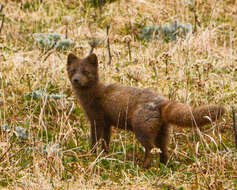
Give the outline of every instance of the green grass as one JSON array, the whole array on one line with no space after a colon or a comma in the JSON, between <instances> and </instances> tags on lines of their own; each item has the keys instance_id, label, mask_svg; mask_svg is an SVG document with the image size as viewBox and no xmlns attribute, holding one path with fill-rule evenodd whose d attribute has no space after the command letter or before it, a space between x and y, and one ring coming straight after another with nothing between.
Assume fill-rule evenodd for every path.
<instances>
[{"instance_id":1,"label":"green grass","mask_svg":"<svg viewBox=\"0 0 237 190\"><path fill-rule=\"evenodd\" d=\"M48 0L42 1L36 0L30 1L23 0L19 1L3 1L4 8L0 14L0 24L2 20L1 14L5 14L5 21L0 36L0 125L7 124L12 127L7 131L0 130L0 187L7 189L165 189L237 189L237 157L233 131L231 110L237 106L236 94L237 90L237 53L236 49L237 25L235 14L237 10L237 5L235 1L217 1L209 0L201 1L197 0L195 9L200 23L197 27L196 33L191 34L184 39L178 38L177 42L165 42L161 39L146 42L140 39L140 31L144 26L155 25L167 25L177 20L181 23L190 23L194 28L194 13L187 1L155 1L151 0L141 1L137 0L108 2L103 5L102 11L85 1L70 0L66 1ZM75 97L66 73L66 60L68 52L73 52L80 57L85 57L90 51L89 42L94 38L99 39L100 43L94 50L99 59L100 75L102 80L106 83L116 83L143 88L149 88L171 99L197 106L205 104L223 104L227 109L227 114L218 122L204 128L199 131L174 127L171 133L170 148L170 158L167 166L159 164L159 156L155 154L151 168L147 170L142 168L144 149L131 132L113 129L109 155L101 154L100 149L94 154L90 153L89 125L84 113ZM69 38L77 44L69 50L57 52L53 50L47 51L40 50L35 43L32 34L37 33L57 33L64 37L67 29ZM110 24L110 39L112 55L112 64L108 66L108 56L106 40L106 24ZM42 96L39 100L25 95L38 90L42 90L48 95L65 95L58 99ZM24 140L17 137L15 126L20 126L28 131L28 139ZM130 61L127 43L130 39L131 55Z\"/></svg>"}]
</instances>

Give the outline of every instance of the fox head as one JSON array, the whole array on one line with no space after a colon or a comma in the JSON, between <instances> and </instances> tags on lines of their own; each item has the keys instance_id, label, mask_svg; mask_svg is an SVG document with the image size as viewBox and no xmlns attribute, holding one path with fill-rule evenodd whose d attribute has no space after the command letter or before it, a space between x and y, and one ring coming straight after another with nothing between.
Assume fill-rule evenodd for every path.
<instances>
[{"instance_id":1,"label":"fox head","mask_svg":"<svg viewBox=\"0 0 237 190\"><path fill-rule=\"evenodd\" d=\"M79 59L78 57L71 53L68 55L67 62L67 70L69 78L73 86L74 87L78 89L84 89L92 87L98 82L98 62L97 57L94 53L90 55L83 59Z\"/></svg>"}]
</instances>

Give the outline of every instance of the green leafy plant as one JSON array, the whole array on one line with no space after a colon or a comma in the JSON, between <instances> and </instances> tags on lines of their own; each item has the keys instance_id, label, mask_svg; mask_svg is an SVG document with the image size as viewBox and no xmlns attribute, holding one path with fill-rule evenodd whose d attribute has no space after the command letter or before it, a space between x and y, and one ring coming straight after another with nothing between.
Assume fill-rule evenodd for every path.
<instances>
[{"instance_id":1,"label":"green leafy plant","mask_svg":"<svg viewBox=\"0 0 237 190\"><path fill-rule=\"evenodd\" d=\"M140 37L145 40L148 41L152 40L153 39L164 39L162 40L166 42L173 41L177 41L177 37L179 36L183 38L187 36L188 34L192 32L192 26L189 24L179 24L178 21L174 21L174 23L169 25L165 25L157 26L153 25L145 27L141 30L141 34Z\"/></svg>"},{"instance_id":2,"label":"green leafy plant","mask_svg":"<svg viewBox=\"0 0 237 190\"><path fill-rule=\"evenodd\" d=\"M54 34L56 33L48 34L36 33L32 35L35 41L39 48L45 50L56 49L58 51L64 51L69 49L69 48L74 46L75 44L76 43L69 39L64 39L58 34Z\"/></svg>"}]
</instances>

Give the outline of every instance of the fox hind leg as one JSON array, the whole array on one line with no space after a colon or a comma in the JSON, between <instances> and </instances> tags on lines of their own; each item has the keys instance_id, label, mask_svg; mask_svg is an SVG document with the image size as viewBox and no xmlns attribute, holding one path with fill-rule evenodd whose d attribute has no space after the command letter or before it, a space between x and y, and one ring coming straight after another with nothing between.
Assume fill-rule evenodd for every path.
<instances>
[{"instance_id":1,"label":"fox hind leg","mask_svg":"<svg viewBox=\"0 0 237 190\"><path fill-rule=\"evenodd\" d=\"M143 136L145 135L140 135L140 133L136 133L135 131L135 134L137 138L145 148L145 154L144 163L143 167L145 168L149 168L151 164L152 159L151 150L153 147L153 146L148 137Z\"/></svg>"},{"instance_id":2,"label":"fox hind leg","mask_svg":"<svg viewBox=\"0 0 237 190\"><path fill-rule=\"evenodd\" d=\"M151 150L156 146L156 134L158 133L159 127L157 127L157 120L149 121L142 120L136 119L140 117L136 117L135 123L134 121L133 124L133 130L135 134L136 137L144 147L145 149L144 168L149 168L151 164L152 158Z\"/></svg>"},{"instance_id":3,"label":"fox hind leg","mask_svg":"<svg viewBox=\"0 0 237 190\"><path fill-rule=\"evenodd\" d=\"M169 126L168 124L164 124L161 126L161 130L158 133L155 141L156 141L155 143L157 147L161 149L160 158L160 162L164 164L166 164L168 160L169 155L168 154L169 135Z\"/></svg>"},{"instance_id":4,"label":"fox hind leg","mask_svg":"<svg viewBox=\"0 0 237 190\"><path fill-rule=\"evenodd\" d=\"M152 108L150 103L139 107L134 112L131 120L132 124L133 131L135 134L137 138L145 148L144 168L148 168L150 167L152 158L151 149L156 147L157 145L156 141L157 137L157 135L161 130L162 124L160 116L160 112L159 109Z\"/></svg>"}]
</instances>

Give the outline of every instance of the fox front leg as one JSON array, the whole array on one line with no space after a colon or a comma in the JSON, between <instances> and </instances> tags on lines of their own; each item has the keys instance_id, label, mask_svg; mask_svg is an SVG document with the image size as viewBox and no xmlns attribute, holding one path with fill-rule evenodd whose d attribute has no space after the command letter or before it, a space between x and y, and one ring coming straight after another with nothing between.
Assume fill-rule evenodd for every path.
<instances>
[{"instance_id":1,"label":"fox front leg","mask_svg":"<svg viewBox=\"0 0 237 190\"><path fill-rule=\"evenodd\" d=\"M102 148L107 154L109 151L109 145L111 133L111 128L109 125L104 127L103 140L102 144Z\"/></svg>"},{"instance_id":2,"label":"fox front leg","mask_svg":"<svg viewBox=\"0 0 237 190\"><path fill-rule=\"evenodd\" d=\"M98 122L91 123L91 146L92 152L95 152L97 144L100 141L98 140L102 140L102 150L103 148L105 152L108 152L109 143L110 139L110 127L106 126L105 123L106 122L101 122L101 120L96 121Z\"/></svg>"},{"instance_id":3,"label":"fox front leg","mask_svg":"<svg viewBox=\"0 0 237 190\"><path fill-rule=\"evenodd\" d=\"M95 147L97 140L96 136L97 132L96 128L93 123L92 125L91 123L91 132L90 136L91 142L91 148L92 152L95 152L96 150L96 145Z\"/></svg>"}]
</instances>

